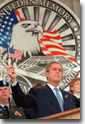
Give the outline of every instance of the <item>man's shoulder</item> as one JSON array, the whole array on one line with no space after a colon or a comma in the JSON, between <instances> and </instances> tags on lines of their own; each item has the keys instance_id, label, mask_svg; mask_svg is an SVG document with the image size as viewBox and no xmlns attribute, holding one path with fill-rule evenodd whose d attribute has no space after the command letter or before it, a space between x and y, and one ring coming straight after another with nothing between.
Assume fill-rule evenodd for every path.
<instances>
[{"instance_id":1,"label":"man's shoulder","mask_svg":"<svg viewBox=\"0 0 85 124\"><path fill-rule=\"evenodd\" d=\"M73 97L75 96L68 91L66 91L62 89L60 89L62 93L68 94L69 96Z\"/></svg>"},{"instance_id":2,"label":"man's shoulder","mask_svg":"<svg viewBox=\"0 0 85 124\"><path fill-rule=\"evenodd\" d=\"M35 88L31 88L29 92L29 94L31 94L35 96L41 96L45 95L46 86L42 86L44 87Z\"/></svg>"}]
</instances>

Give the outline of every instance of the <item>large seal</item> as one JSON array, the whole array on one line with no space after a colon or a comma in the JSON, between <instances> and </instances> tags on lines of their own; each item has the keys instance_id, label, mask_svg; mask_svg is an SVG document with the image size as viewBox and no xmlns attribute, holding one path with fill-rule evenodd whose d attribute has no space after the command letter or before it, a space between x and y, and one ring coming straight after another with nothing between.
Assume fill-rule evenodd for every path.
<instances>
[{"instance_id":1,"label":"large seal","mask_svg":"<svg viewBox=\"0 0 85 124\"><path fill-rule=\"evenodd\" d=\"M30 90L29 89L37 83L40 82L44 85L46 84L45 69L46 64L50 62L55 60L61 63L64 69L64 72L62 81L60 85L63 89L67 88L71 80L75 77L79 76L80 74L80 21L73 11L65 5L59 1L49 0L17 0L13 1L13 0L3 2L0 6L0 58L0 63L1 67L0 70L0 74L2 77L3 75L6 80L10 82L10 78L8 76L6 72L6 69L7 65L11 63L15 69L17 76L17 78L23 91L26 93ZM19 57L15 55L10 56L10 53L9 49L17 49L21 51L22 53L21 59L19 61Z\"/></svg>"}]
</instances>

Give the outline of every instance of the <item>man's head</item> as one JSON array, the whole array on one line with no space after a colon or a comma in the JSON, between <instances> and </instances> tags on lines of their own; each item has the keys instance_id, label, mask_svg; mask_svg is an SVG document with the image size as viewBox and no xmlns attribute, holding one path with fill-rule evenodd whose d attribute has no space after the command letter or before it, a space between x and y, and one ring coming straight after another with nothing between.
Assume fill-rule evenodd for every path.
<instances>
[{"instance_id":1,"label":"man's head","mask_svg":"<svg viewBox=\"0 0 85 124\"><path fill-rule=\"evenodd\" d=\"M10 90L9 91L9 86L8 82L4 81L6 80L1 80L0 83L0 103L5 105L8 104L9 100Z\"/></svg>"},{"instance_id":2,"label":"man's head","mask_svg":"<svg viewBox=\"0 0 85 124\"><path fill-rule=\"evenodd\" d=\"M46 70L45 74L49 84L53 85L57 86L55 85L59 85L59 84L62 79L63 75L63 68L61 64L58 62L54 61L50 63L46 66Z\"/></svg>"}]
</instances>

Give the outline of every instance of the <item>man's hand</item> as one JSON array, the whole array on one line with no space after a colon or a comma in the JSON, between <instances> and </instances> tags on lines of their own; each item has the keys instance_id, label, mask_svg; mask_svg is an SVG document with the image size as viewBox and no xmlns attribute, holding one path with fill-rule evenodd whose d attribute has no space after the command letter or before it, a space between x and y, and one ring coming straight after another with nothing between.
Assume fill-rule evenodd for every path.
<instances>
[{"instance_id":1,"label":"man's hand","mask_svg":"<svg viewBox=\"0 0 85 124\"><path fill-rule=\"evenodd\" d=\"M16 81L16 77L15 70L14 70L12 65L10 64L7 68L7 72L10 77L12 81L12 83L15 83Z\"/></svg>"}]
</instances>

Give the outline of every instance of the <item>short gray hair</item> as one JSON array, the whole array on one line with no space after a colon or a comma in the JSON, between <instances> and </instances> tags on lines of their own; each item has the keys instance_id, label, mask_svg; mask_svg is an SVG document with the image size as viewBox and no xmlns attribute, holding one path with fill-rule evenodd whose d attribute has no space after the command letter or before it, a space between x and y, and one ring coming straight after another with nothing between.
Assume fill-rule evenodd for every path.
<instances>
[{"instance_id":1,"label":"short gray hair","mask_svg":"<svg viewBox=\"0 0 85 124\"><path fill-rule=\"evenodd\" d=\"M55 63L60 65L62 68L62 73L63 71L63 67L59 62L55 61L51 62L50 63L46 65L46 70L44 71L49 72L51 65Z\"/></svg>"}]
</instances>

